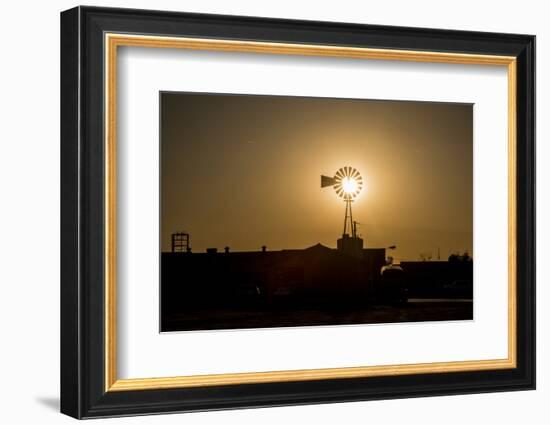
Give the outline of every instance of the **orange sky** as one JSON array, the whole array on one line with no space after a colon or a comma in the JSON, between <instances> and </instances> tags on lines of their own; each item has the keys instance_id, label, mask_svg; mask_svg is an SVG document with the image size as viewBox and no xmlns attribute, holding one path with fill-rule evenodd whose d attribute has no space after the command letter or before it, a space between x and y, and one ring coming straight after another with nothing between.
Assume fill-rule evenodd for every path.
<instances>
[{"instance_id":1,"label":"orange sky","mask_svg":"<svg viewBox=\"0 0 550 425\"><path fill-rule=\"evenodd\" d=\"M353 215L367 247L398 246L392 255L398 259L418 259L421 253L437 256L438 246L443 260L453 251L472 251L473 177L472 105L419 102L380 101L315 98L175 93L161 93L161 249L168 252L171 232L184 230L190 233L193 252L200 252L209 247L231 247L232 251L257 250L264 244L270 249L303 248L319 243L335 248L342 231L345 205L331 188L320 189L320 174L331 175L340 167L351 166L359 170L364 180L364 188L353 206Z\"/></svg>"}]
</instances>

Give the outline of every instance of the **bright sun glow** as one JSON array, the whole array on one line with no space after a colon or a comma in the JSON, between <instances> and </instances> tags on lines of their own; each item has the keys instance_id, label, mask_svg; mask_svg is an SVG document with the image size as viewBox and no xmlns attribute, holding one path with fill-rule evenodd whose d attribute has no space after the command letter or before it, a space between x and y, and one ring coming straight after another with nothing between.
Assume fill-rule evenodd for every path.
<instances>
[{"instance_id":1,"label":"bright sun glow","mask_svg":"<svg viewBox=\"0 0 550 425\"><path fill-rule=\"evenodd\" d=\"M357 180L351 177L345 177L342 181L342 187L345 193L348 194L354 194L358 187Z\"/></svg>"}]
</instances>

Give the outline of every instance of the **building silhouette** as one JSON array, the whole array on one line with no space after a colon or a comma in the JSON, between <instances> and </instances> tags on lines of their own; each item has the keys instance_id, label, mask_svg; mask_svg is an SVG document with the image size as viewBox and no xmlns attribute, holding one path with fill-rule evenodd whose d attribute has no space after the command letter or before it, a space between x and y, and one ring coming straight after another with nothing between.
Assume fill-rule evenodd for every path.
<instances>
[{"instance_id":1,"label":"building silhouette","mask_svg":"<svg viewBox=\"0 0 550 425\"><path fill-rule=\"evenodd\" d=\"M364 302L374 296L376 286L380 281L380 271L385 263L385 248L363 248L363 239L344 235L338 242L338 248L334 249L318 243L305 249L294 249L271 251L264 246L260 251L242 252L232 252L228 246L221 252L212 247L201 253L193 253L190 249L161 253L162 308L169 312L194 309L257 306L269 308L287 308L293 305L308 306L347 305L351 302Z\"/></svg>"}]
</instances>

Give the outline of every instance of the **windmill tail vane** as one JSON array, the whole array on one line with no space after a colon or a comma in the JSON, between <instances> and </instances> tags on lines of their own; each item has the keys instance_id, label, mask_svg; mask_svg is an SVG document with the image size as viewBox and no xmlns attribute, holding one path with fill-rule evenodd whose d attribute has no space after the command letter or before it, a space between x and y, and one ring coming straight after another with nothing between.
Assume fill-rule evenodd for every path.
<instances>
[{"instance_id":1,"label":"windmill tail vane","mask_svg":"<svg viewBox=\"0 0 550 425\"><path fill-rule=\"evenodd\" d=\"M330 177L322 175L321 176L321 188L332 186L336 185L336 181L334 177Z\"/></svg>"}]
</instances>

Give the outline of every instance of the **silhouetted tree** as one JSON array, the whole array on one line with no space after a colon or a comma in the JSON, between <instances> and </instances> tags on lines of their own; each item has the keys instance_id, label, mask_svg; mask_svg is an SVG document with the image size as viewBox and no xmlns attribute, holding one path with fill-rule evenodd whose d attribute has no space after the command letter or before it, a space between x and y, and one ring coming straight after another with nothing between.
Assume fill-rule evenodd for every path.
<instances>
[{"instance_id":1,"label":"silhouetted tree","mask_svg":"<svg viewBox=\"0 0 550 425\"><path fill-rule=\"evenodd\" d=\"M472 260L471 256L469 255L468 251L465 251L462 255L457 252L453 253L448 257L448 261L452 263L465 262L471 262Z\"/></svg>"}]
</instances>

